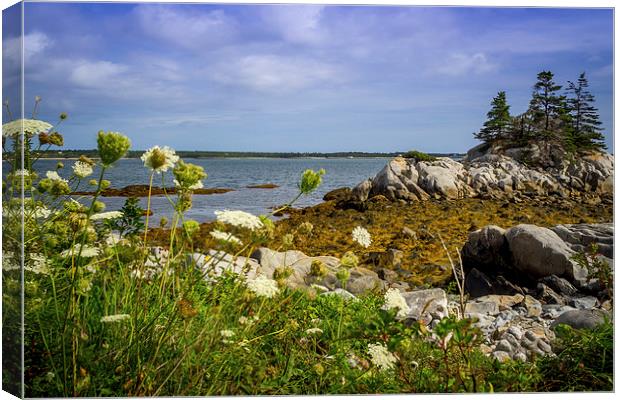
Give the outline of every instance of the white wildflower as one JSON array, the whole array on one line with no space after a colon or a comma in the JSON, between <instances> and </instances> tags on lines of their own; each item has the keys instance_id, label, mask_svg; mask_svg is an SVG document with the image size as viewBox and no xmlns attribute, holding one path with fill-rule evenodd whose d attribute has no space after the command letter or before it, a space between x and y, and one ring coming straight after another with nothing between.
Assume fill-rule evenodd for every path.
<instances>
[{"instance_id":1,"label":"white wildflower","mask_svg":"<svg viewBox=\"0 0 620 400\"><path fill-rule=\"evenodd\" d=\"M210 234L215 239L219 240L236 244L242 244L241 240L235 236L231 234L217 230L213 230Z\"/></svg>"},{"instance_id":2,"label":"white wildflower","mask_svg":"<svg viewBox=\"0 0 620 400\"><path fill-rule=\"evenodd\" d=\"M59 174L55 171L47 171L46 173L46 177L51 180L54 181L58 181L68 183L68 181L59 176Z\"/></svg>"},{"instance_id":3,"label":"white wildflower","mask_svg":"<svg viewBox=\"0 0 620 400\"><path fill-rule=\"evenodd\" d=\"M240 316L238 320L239 324L244 325L248 323L249 319L245 316Z\"/></svg>"},{"instance_id":4,"label":"white wildflower","mask_svg":"<svg viewBox=\"0 0 620 400\"><path fill-rule=\"evenodd\" d=\"M48 275L49 271L47 259L43 254L35 253L30 255L30 262L25 265L24 269L33 273L38 274Z\"/></svg>"},{"instance_id":5,"label":"white wildflower","mask_svg":"<svg viewBox=\"0 0 620 400\"><path fill-rule=\"evenodd\" d=\"M317 334L322 334L323 332L323 330L319 328L310 328L305 330L306 334L310 335Z\"/></svg>"},{"instance_id":6,"label":"white wildflower","mask_svg":"<svg viewBox=\"0 0 620 400\"><path fill-rule=\"evenodd\" d=\"M266 297L271 298L278 294L279 290L276 281L268 278L263 275L259 275L254 279L247 282L247 288L257 295Z\"/></svg>"},{"instance_id":7,"label":"white wildflower","mask_svg":"<svg viewBox=\"0 0 620 400\"><path fill-rule=\"evenodd\" d=\"M174 150L166 146L161 148L158 146L154 146L148 150L141 156L141 160L144 162L144 166L151 169L156 172L162 173L173 167L179 159Z\"/></svg>"},{"instance_id":8,"label":"white wildflower","mask_svg":"<svg viewBox=\"0 0 620 400\"><path fill-rule=\"evenodd\" d=\"M352 235L353 241L357 242L357 243L366 248L370 246L371 244L371 237L368 231L364 228L360 226L358 226L352 231Z\"/></svg>"},{"instance_id":9,"label":"white wildflower","mask_svg":"<svg viewBox=\"0 0 620 400\"><path fill-rule=\"evenodd\" d=\"M114 314L116 315L111 315L105 316L100 319L100 322L105 323L112 323L130 319L130 315L128 314Z\"/></svg>"},{"instance_id":10,"label":"white wildflower","mask_svg":"<svg viewBox=\"0 0 620 400\"><path fill-rule=\"evenodd\" d=\"M97 213L90 216L90 220L103 220L120 218L123 216L123 212L119 211L111 211L107 212Z\"/></svg>"},{"instance_id":11,"label":"white wildflower","mask_svg":"<svg viewBox=\"0 0 620 400\"><path fill-rule=\"evenodd\" d=\"M221 330L220 333L221 336L225 338L229 338L235 335L234 331L230 330Z\"/></svg>"},{"instance_id":12,"label":"white wildflower","mask_svg":"<svg viewBox=\"0 0 620 400\"><path fill-rule=\"evenodd\" d=\"M377 343L373 344L368 344L368 352L371 357L371 362L377 367L382 370L388 370L394 367L394 365L397 361L396 357L383 345Z\"/></svg>"},{"instance_id":13,"label":"white wildflower","mask_svg":"<svg viewBox=\"0 0 620 400\"><path fill-rule=\"evenodd\" d=\"M122 239L122 238L119 233L111 232L105 239L106 246L107 245L111 247L114 246L119 243Z\"/></svg>"},{"instance_id":14,"label":"white wildflower","mask_svg":"<svg viewBox=\"0 0 620 400\"><path fill-rule=\"evenodd\" d=\"M93 169L91 165L85 162L81 161L76 161L78 162L75 162L72 168L75 175L80 178L84 178L89 176L93 173Z\"/></svg>"},{"instance_id":15,"label":"white wildflower","mask_svg":"<svg viewBox=\"0 0 620 400\"><path fill-rule=\"evenodd\" d=\"M396 318L403 318L407 316L410 312L410 308L405 299L399 290L394 288L389 288L386 292L384 296L384 304L382 309L389 310L395 308L399 309Z\"/></svg>"},{"instance_id":16,"label":"white wildflower","mask_svg":"<svg viewBox=\"0 0 620 400\"><path fill-rule=\"evenodd\" d=\"M32 215L35 218L39 218L46 219L50 216L52 212L48 208L44 207L37 207L34 211Z\"/></svg>"},{"instance_id":17,"label":"white wildflower","mask_svg":"<svg viewBox=\"0 0 620 400\"><path fill-rule=\"evenodd\" d=\"M83 245L81 253L81 257L85 258L96 257L99 253L99 249L88 245ZM73 255L77 256L80 251L80 244L76 244L73 249L68 249L60 253L60 257L69 257Z\"/></svg>"},{"instance_id":18,"label":"white wildflower","mask_svg":"<svg viewBox=\"0 0 620 400\"><path fill-rule=\"evenodd\" d=\"M31 119L19 119L2 125L2 133L4 137L11 137L19 135L23 130L24 134L30 136L44 132L48 132L52 127L52 125L44 121Z\"/></svg>"},{"instance_id":19,"label":"white wildflower","mask_svg":"<svg viewBox=\"0 0 620 400\"><path fill-rule=\"evenodd\" d=\"M31 175L30 171L23 169L18 169L20 170L16 170L14 173L15 176L22 176L27 177Z\"/></svg>"},{"instance_id":20,"label":"white wildflower","mask_svg":"<svg viewBox=\"0 0 620 400\"><path fill-rule=\"evenodd\" d=\"M13 262L14 253L12 252L4 252L3 250L2 255L2 267L3 271L8 271L19 270L21 266Z\"/></svg>"},{"instance_id":21,"label":"white wildflower","mask_svg":"<svg viewBox=\"0 0 620 400\"><path fill-rule=\"evenodd\" d=\"M222 211L215 211L217 221L224 223L229 224L233 226L245 228L252 230L259 229L263 227L262 221L256 216L246 212L238 210L226 210Z\"/></svg>"},{"instance_id":22,"label":"white wildflower","mask_svg":"<svg viewBox=\"0 0 620 400\"><path fill-rule=\"evenodd\" d=\"M187 188L187 189L192 190L200 189L204 187L202 181L199 181L194 184L188 187ZM173 179L173 182L176 188L182 188L182 185L175 179Z\"/></svg>"}]
</instances>

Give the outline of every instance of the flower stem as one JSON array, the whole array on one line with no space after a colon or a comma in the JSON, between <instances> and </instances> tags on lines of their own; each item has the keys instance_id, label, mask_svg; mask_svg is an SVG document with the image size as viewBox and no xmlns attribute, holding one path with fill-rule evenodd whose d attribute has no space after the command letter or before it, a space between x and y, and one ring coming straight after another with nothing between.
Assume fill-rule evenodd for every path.
<instances>
[{"instance_id":1,"label":"flower stem","mask_svg":"<svg viewBox=\"0 0 620 400\"><path fill-rule=\"evenodd\" d=\"M144 246L146 247L148 229L149 219L151 201L151 197L153 181L153 180L155 172L154 169L151 173L149 183L149 188L147 200L147 207L145 224L144 237Z\"/></svg>"}]
</instances>

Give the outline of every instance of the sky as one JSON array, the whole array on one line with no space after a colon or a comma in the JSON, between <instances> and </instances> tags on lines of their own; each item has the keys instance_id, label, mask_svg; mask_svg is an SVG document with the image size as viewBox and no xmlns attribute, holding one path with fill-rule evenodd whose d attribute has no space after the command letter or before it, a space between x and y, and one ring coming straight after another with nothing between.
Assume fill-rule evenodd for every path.
<instances>
[{"instance_id":1,"label":"sky","mask_svg":"<svg viewBox=\"0 0 620 400\"><path fill-rule=\"evenodd\" d=\"M613 13L611 9L508 8L364 6L59 3L25 3L24 24L25 105L29 114L35 96L42 96L38 117L54 123L61 111L70 115L60 128L65 137L65 148L82 149L95 148L98 130L119 131L131 137L134 149L145 149L155 145L168 145L178 150L335 152L340 151L393 152L414 149L429 152L463 152L477 144L472 134L484 123L493 95L505 90L513 115L526 111L538 71L552 70L556 82L565 86L585 70L598 107L609 148L613 138ZM3 97L18 105L19 30L14 9L3 14Z\"/></svg>"}]
</instances>

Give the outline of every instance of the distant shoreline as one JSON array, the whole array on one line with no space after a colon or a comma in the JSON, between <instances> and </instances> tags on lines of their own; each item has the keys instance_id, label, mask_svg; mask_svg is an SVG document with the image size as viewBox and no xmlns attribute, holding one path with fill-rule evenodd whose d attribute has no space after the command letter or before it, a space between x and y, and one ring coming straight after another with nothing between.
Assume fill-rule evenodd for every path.
<instances>
[{"instance_id":1,"label":"distant shoreline","mask_svg":"<svg viewBox=\"0 0 620 400\"><path fill-rule=\"evenodd\" d=\"M340 152L326 153L304 152L218 152L196 151L177 151L176 154L182 158L209 159L219 158L222 159L263 159L267 158L272 159L326 159L349 158L353 159L370 158L392 158L403 154L407 152L376 153L354 152ZM91 158L96 159L98 154L96 150L67 150L62 152L56 151L45 151L41 153L41 159L60 160L67 160L76 159L83 155ZM437 157L448 157L455 158L465 156L465 153L429 153L429 155ZM138 159L145 151L130 151L125 159Z\"/></svg>"}]
</instances>

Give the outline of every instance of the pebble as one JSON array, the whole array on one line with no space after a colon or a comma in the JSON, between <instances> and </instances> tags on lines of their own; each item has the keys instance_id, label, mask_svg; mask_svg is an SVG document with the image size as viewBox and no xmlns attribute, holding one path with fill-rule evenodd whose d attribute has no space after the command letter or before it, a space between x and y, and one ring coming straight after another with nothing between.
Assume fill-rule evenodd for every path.
<instances>
[{"instance_id":1,"label":"pebble","mask_svg":"<svg viewBox=\"0 0 620 400\"><path fill-rule=\"evenodd\" d=\"M510 354L511 353L513 352L513 349L511 345L508 340L504 339L502 341L501 339L497 345L496 345L495 349L496 353L498 351L502 351Z\"/></svg>"},{"instance_id":2,"label":"pebble","mask_svg":"<svg viewBox=\"0 0 620 400\"><path fill-rule=\"evenodd\" d=\"M585 296L587 297L576 298L572 298L569 302L570 305L578 309L591 309L595 307L597 303L597 301L596 297L590 296Z\"/></svg>"},{"instance_id":3,"label":"pebble","mask_svg":"<svg viewBox=\"0 0 620 400\"><path fill-rule=\"evenodd\" d=\"M509 353L502 351L494 351L492 354L493 357L497 360L501 362L504 362L510 360L511 358Z\"/></svg>"}]
</instances>

